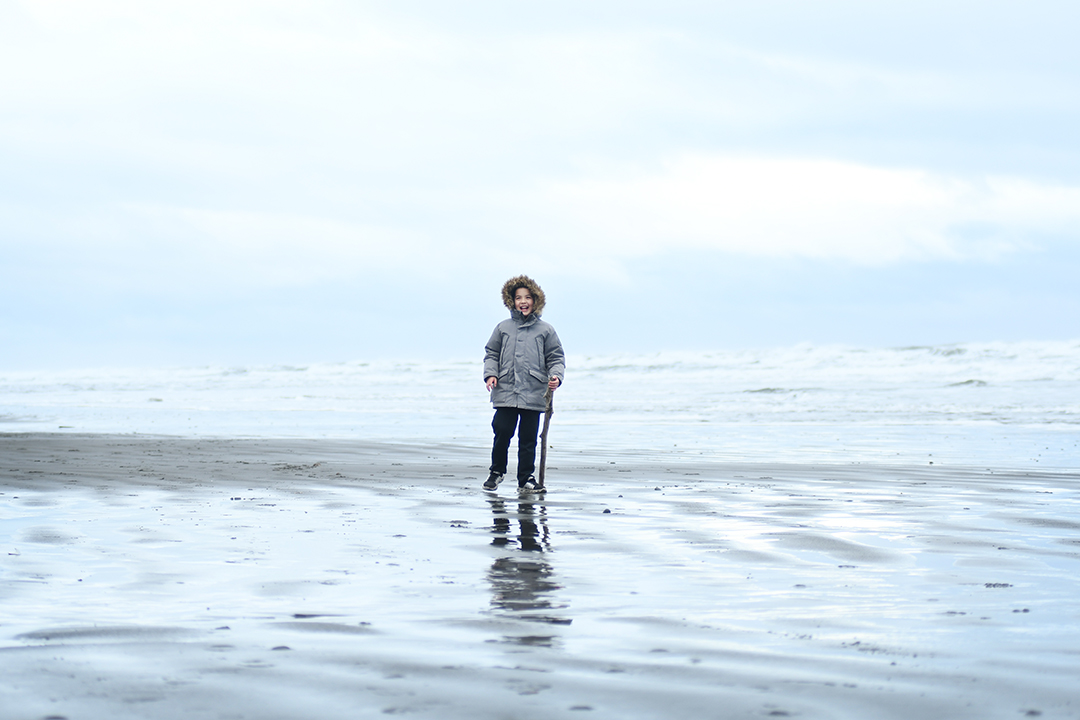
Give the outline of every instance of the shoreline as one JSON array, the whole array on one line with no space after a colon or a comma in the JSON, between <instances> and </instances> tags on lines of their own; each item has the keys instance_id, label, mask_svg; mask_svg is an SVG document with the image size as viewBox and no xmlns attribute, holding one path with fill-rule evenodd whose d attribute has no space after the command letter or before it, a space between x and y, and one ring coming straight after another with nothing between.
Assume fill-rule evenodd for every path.
<instances>
[{"instance_id":1,"label":"shoreline","mask_svg":"<svg viewBox=\"0 0 1080 720\"><path fill-rule=\"evenodd\" d=\"M402 713L420 717L698 717L911 718L1080 717L1080 690L1074 689L1080 628L1074 600L1080 590L1080 473L968 468L681 461L671 464L620 456L553 455L549 462L549 494L522 498L511 488L485 494L486 450L339 440L290 440L36 433L0 435L1 591L0 658L3 719L169 717L350 718Z\"/></svg>"},{"instance_id":2,"label":"shoreline","mask_svg":"<svg viewBox=\"0 0 1080 720\"><path fill-rule=\"evenodd\" d=\"M1070 466L1032 465L1034 461L984 462L933 456L933 461L913 460L910 455L896 458L883 452L876 457L839 449L821 455L833 458L858 454L857 459L826 459L799 457L762 460L753 455L746 456L706 454L693 448L674 449L647 447L634 450L602 446L584 447L561 439L552 449L552 457L574 469L609 463L611 458L646 470L695 466L699 471L718 472L733 470L750 472L757 468L789 468L799 473L856 467L883 472L938 471L963 474L1004 473L1020 476L1080 477L1080 468ZM36 444L55 442L59 444L81 440L92 443L103 441L148 441L184 445L206 443L231 443L251 453L259 447L272 453L285 452L309 453L313 457L329 452L334 455L387 451L434 458L431 452L438 450L451 457L461 456L481 462L486 470L490 447L485 434L477 434L477 440L460 441L456 438L428 443L417 438L403 439L367 439L334 435L325 437L215 434L198 435L137 432L80 431L70 432L46 431L0 431L0 449L22 437ZM510 457L512 466L516 444L512 444Z\"/></svg>"}]
</instances>

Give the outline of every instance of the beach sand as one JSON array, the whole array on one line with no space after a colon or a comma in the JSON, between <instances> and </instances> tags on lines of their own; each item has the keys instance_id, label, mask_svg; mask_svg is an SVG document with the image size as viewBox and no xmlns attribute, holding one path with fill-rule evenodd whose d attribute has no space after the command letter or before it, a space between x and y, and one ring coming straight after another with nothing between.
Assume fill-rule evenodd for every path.
<instances>
[{"instance_id":1,"label":"beach sand","mask_svg":"<svg viewBox=\"0 0 1080 720\"><path fill-rule=\"evenodd\" d=\"M552 453L546 496L520 499L514 487L481 492L487 464L484 449L317 440L191 439L124 435L0 434L0 720L159 718L349 719L390 715L423 718L1080 718L1080 474L927 466L747 464Z\"/></svg>"}]
</instances>

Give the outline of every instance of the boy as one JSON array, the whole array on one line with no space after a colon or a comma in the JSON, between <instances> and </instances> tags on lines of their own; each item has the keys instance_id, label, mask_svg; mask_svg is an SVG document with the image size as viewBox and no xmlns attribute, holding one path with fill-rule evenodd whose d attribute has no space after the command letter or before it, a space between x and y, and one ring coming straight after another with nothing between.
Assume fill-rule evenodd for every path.
<instances>
[{"instance_id":1,"label":"boy","mask_svg":"<svg viewBox=\"0 0 1080 720\"><path fill-rule=\"evenodd\" d=\"M495 412L492 424L494 436L490 474L483 486L485 490L496 490L507 472L508 450L516 429L518 436L518 453L517 476L519 491L538 492L545 490L533 476L537 435L541 413L546 409L546 391L553 392L561 385L565 369L564 351L554 328L539 318L545 303L544 293L534 280L523 275L512 278L505 283L502 290L503 301L511 313L511 317L498 324L485 347L484 376Z\"/></svg>"}]
</instances>

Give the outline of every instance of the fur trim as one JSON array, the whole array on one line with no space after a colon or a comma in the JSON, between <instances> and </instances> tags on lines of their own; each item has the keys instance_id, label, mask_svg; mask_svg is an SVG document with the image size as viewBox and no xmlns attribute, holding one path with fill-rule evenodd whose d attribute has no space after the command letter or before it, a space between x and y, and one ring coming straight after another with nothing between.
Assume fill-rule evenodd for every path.
<instances>
[{"instance_id":1,"label":"fur trim","mask_svg":"<svg viewBox=\"0 0 1080 720\"><path fill-rule=\"evenodd\" d=\"M533 298L534 304L532 313L539 317L544 309L545 301L545 297L544 293L538 284L526 275L521 275L509 279L504 285L502 289L502 296L504 304L509 310L514 311L514 295L517 289L523 287L529 290Z\"/></svg>"}]
</instances>

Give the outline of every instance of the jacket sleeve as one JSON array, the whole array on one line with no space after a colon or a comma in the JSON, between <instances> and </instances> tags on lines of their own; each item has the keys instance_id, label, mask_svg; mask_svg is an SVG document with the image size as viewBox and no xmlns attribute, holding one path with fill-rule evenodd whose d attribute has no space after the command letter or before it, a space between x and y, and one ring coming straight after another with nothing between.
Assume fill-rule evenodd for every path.
<instances>
[{"instance_id":1,"label":"jacket sleeve","mask_svg":"<svg viewBox=\"0 0 1080 720\"><path fill-rule=\"evenodd\" d=\"M485 347L484 368L484 373L483 377L485 382L489 377L499 377L499 363L501 355L502 341L502 333L497 325Z\"/></svg>"},{"instance_id":2,"label":"jacket sleeve","mask_svg":"<svg viewBox=\"0 0 1080 720\"><path fill-rule=\"evenodd\" d=\"M553 327L545 339L545 361L548 376L558 378L561 386L564 381L565 367L565 356L562 344Z\"/></svg>"}]
</instances>

